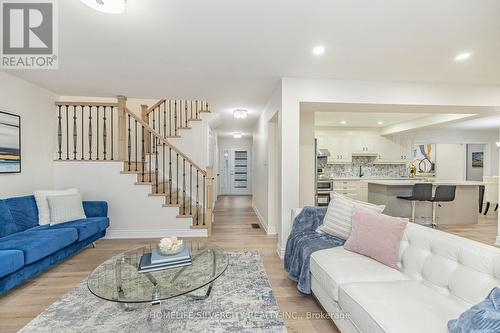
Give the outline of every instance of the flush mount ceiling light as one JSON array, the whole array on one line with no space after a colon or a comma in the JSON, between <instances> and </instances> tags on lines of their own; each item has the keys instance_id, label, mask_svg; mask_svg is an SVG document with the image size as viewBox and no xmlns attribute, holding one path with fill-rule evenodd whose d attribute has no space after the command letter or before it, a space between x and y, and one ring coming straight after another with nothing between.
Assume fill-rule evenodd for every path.
<instances>
[{"instance_id":1,"label":"flush mount ceiling light","mask_svg":"<svg viewBox=\"0 0 500 333\"><path fill-rule=\"evenodd\" d=\"M381 121L378 121L377 124L379 125L381 125L385 122Z\"/></svg>"},{"instance_id":2,"label":"flush mount ceiling light","mask_svg":"<svg viewBox=\"0 0 500 333\"><path fill-rule=\"evenodd\" d=\"M236 133L233 133L233 138L238 139L240 139L242 137L242 133L238 132L234 132Z\"/></svg>"},{"instance_id":3,"label":"flush mount ceiling light","mask_svg":"<svg viewBox=\"0 0 500 333\"><path fill-rule=\"evenodd\" d=\"M470 52L463 52L458 54L457 54L454 59L457 62L462 62L467 60L471 57L472 53Z\"/></svg>"},{"instance_id":4,"label":"flush mount ceiling light","mask_svg":"<svg viewBox=\"0 0 500 333\"><path fill-rule=\"evenodd\" d=\"M111 14L120 14L124 12L125 10L125 6L126 0L79 0L82 2L91 8L92 8L101 12Z\"/></svg>"},{"instance_id":5,"label":"flush mount ceiling light","mask_svg":"<svg viewBox=\"0 0 500 333\"><path fill-rule=\"evenodd\" d=\"M324 54L325 50L325 47L322 45L318 45L314 47L312 52L313 52L314 55L319 56L323 54Z\"/></svg>"},{"instance_id":6,"label":"flush mount ceiling light","mask_svg":"<svg viewBox=\"0 0 500 333\"><path fill-rule=\"evenodd\" d=\"M347 121L343 120L345 121L341 121L340 124L344 125L347 124Z\"/></svg>"},{"instance_id":7,"label":"flush mount ceiling light","mask_svg":"<svg viewBox=\"0 0 500 333\"><path fill-rule=\"evenodd\" d=\"M233 113L234 118L239 119L243 119L247 118L248 115L248 111L244 109L236 109L238 110L234 110Z\"/></svg>"}]
</instances>

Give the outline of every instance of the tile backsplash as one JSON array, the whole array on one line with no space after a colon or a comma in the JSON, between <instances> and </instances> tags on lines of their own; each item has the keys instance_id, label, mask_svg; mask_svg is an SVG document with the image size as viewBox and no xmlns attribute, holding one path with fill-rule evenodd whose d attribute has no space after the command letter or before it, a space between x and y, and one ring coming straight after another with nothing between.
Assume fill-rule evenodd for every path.
<instances>
[{"instance_id":1,"label":"tile backsplash","mask_svg":"<svg viewBox=\"0 0 500 333\"><path fill-rule=\"evenodd\" d=\"M407 177L410 175L406 165L402 164L374 164L375 160L375 157L352 157L352 163L348 164L327 164L327 157L323 157L318 159L318 163L317 164L318 168L323 168L323 174L332 178L352 178L359 177L360 165L363 173L363 177L370 178L376 177L385 178L396 178Z\"/></svg>"}]
</instances>

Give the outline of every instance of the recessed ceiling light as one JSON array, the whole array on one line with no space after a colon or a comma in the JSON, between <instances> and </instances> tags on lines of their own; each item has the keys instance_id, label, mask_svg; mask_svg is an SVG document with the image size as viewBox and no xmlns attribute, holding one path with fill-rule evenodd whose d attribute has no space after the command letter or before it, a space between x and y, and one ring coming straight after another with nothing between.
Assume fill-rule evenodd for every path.
<instances>
[{"instance_id":1,"label":"recessed ceiling light","mask_svg":"<svg viewBox=\"0 0 500 333\"><path fill-rule=\"evenodd\" d=\"M236 133L233 133L233 138L238 139L240 139L242 137L242 133L238 132L234 132Z\"/></svg>"},{"instance_id":2,"label":"recessed ceiling light","mask_svg":"<svg viewBox=\"0 0 500 333\"><path fill-rule=\"evenodd\" d=\"M463 52L458 54L457 54L454 59L454 60L458 62L462 62L470 58L472 54L471 52Z\"/></svg>"},{"instance_id":3,"label":"recessed ceiling light","mask_svg":"<svg viewBox=\"0 0 500 333\"><path fill-rule=\"evenodd\" d=\"M248 115L248 111L244 109L236 109L238 110L234 110L233 113L234 118L239 119L243 119L247 118Z\"/></svg>"},{"instance_id":4,"label":"recessed ceiling light","mask_svg":"<svg viewBox=\"0 0 500 333\"><path fill-rule=\"evenodd\" d=\"M381 125L385 122L381 121L378 121L377 124L379 125Z\"/></svg>"},{"instance_id":5,"label":"recessed ceiling light","mask_svg":"<svg viewBox=\"0 0 500 333\"><path fill-rule=\"evenodd\" d=\"M313 54L317 56L324 54L325 51L325 47L322 45L318 45L313 48Z\"/></svg>"},{"instance_id":6,"label":"recessed ceiling light","mask_svg":"<svg viewBox=\"0 0 500 333\"><path fill-rule=\"evenodd\" d=\"M113 14L119 14L124 12L125 10L125 6L126 0L81 0L81 2L94 9L104 13Z\"/></svg>"},{"instance_id":7,"label":"recessed ceiling light","mask_svg":"<svg viewBox=\"0 0 500 333\"><path fill-rule=\"evenodd\" d=\"M344 120L339 123L343 125L347 124L347 121Z\"/></svg>"}]
</instances>

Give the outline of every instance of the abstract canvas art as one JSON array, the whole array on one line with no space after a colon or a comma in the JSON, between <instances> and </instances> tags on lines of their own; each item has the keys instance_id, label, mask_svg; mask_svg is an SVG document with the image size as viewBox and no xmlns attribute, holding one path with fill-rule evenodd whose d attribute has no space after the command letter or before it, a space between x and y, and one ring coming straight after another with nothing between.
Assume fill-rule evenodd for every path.
<instances>
[{"instance_id":1,"label":"abstract canvas art","mask_svg":"<svg viewBox=\"0 0 500 333\"><path fill-rule=\"evenodd\" d=\"M424 176L434 176L435 172L436 151L435 144L416 144L413 148L413 160L412 164L416 167L416 174Z\"/></svg>"},{"instance_id":2,"label":"abstract canvas art","mask_svg":"<svg viewBox=\"0 0 500 333\"><path fill-rule=\"evenodd\" d=\"M0 173L17 173L21 172L21 123L20 116L0 111Z\"/></svg>"},{"instance_id":3,"label":"abstract canvas art","mask_svg":"<svg viewBox=\"0 0 500 333\"><path fill-rule=\"evenodd\" d=\"M472 167L475 168L483 168L484 160L484 153L482 152L472 152Z\"/></svg>"}]
</instances>

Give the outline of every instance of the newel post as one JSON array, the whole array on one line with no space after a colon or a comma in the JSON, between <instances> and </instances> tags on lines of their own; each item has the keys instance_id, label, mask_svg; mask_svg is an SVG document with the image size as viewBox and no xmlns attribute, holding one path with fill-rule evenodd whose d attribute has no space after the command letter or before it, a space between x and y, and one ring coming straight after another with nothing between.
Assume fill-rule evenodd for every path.
<instances>
[{"instance_id":1,"label":"newel post","mask_svg":"<svg viewBox=\"0 0 500 333\"><path fill-rule=\"evenodd\" d=\"M126 115L125 111L126 107L126 100L127 100L126 96L119 95L117 96L118 124L118 160L126 161L127 152L127 145L126 138L127 134L126 121Z\"/></svg>"},{"instance_id":2,"label":"newel post","mask_svg":"<svg viewBox=\"0 0 500 333\"><path fill-rule=\"evenodd\" d=\"M207 187L206 192L206 212L205 210L206 218L206 224L207 228L208 236L211 236L212 230L212 214L213 208L212 209L213 180L213 167L209 165L206 169L206 180L207 178L206 187Z\"/></svg>"},{"instance_id":3,"label":"newel post","mask_svg":"<svg viewBox=\"0 0 500 333\"><path fill-rule=\"evenodd\" d=\"M149 111L148 105L141 104L141 119L147 124L149 124L149 115L148 111ZM150 153L151 149L150 148L150 137L148 132L146 131L144 131L143 137L145 148L145 153Z\"/></svg>"}]
</instances>

